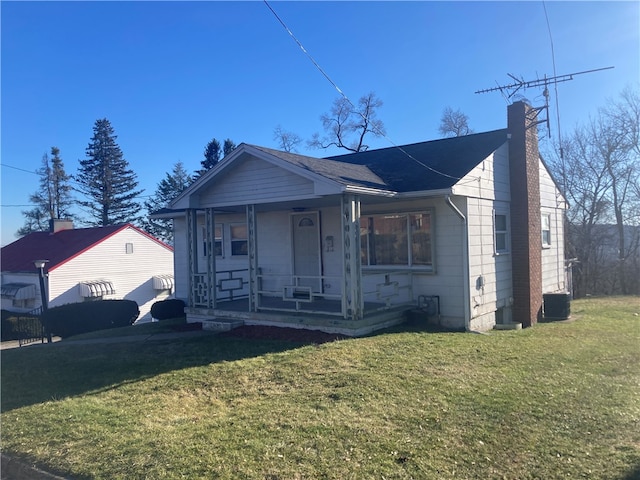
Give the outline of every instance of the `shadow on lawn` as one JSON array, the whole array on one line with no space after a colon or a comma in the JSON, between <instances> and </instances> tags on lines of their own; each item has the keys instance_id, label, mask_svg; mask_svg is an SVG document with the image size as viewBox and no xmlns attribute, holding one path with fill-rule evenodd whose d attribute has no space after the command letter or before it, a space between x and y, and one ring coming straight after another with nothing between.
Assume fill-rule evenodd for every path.
<instances>
[{"instance_id":1,"label":"shadow on lawn","mask_svg":"<svg viewBox=\"0 0 640 480\"><path fill-rule=\"evenodd\" d=\"M192 367L204 366L214 363L234 361L293 349L312 342L295 342L269 339L253 340L215 335L144 343L136 343L76 345L52 344L2 351L1 392L1 408L3 412L52 400L57 400L78 395L115 388L121 385L146 379L160 374Z\"/></svg>"}]
</instances>

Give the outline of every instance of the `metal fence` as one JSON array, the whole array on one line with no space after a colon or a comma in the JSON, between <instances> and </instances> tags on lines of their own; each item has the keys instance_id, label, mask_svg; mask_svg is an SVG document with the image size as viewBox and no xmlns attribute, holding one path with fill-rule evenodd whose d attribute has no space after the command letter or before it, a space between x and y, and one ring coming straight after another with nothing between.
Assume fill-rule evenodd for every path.
<instances>
[{"instance_id":1,"label":"metal fence","mask_svg":"<svg viewBox=\"0 0 640 480\"><path fill-rule=\"evenodd\" d=\"M41 307L24 314L17 315L17 320L15 324L14 331L18 337L19 346L40 342L44 343L46 338L44 326L42 322L42 309Z\"/></svg>"}]
</instances>

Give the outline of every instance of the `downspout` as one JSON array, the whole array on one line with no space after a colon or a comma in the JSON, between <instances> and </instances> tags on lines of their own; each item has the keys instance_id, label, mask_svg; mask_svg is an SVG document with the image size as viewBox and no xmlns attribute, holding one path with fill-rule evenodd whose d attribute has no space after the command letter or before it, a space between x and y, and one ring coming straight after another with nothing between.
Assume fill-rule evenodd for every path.
<instances>
[{"instance_id":1,"label":"downspout","mask_svg":"<svg viewBox=\"0 0 640 480\"><path fill-rule=\"evenodd\" d=\"M467 219L463 213L458 209L452 201L448 193L445 197L445 201L449 206L463 222L463 253L462 260L464 287L464 304L465 326L465 331L470 331L470 313L471 305L470 307L469 262L468 233L468 224Z\"/></svg>"}]
</instances>

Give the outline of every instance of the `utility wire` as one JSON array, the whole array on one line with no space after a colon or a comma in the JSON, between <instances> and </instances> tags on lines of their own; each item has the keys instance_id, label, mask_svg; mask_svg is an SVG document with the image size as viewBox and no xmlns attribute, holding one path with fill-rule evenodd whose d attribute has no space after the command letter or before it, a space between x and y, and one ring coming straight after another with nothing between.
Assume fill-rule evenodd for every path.
<instances>
[{"instance_id":1,"label":"utility wire","mask_svg":"<svg viewBox=\"0 0 640 480\"><path fill-rule=\"evenodd\" d=\"M561 159L564 158L563 154L563 150L561 134L560 116L558 91L557 82L554 82L555 98L556 109L557 125L558 133L559 151ZM542 3L549 35L551 50L553 73L554 77L557 77L555 60L554 45L545 1L543 0Z\"/></svg>"},{"instance_id":2,"label":"utility wire","mask_svg":"<svg viewBox=\"0 0 640 480\"><path fill-rule=\"evenodd\" d=\"M355 106L347 96L316 61L304 47L294 34L266 0L263 0L265 4L283 27L304 53L327 80L336 90L349 104L353 108L354 112L359 114L365 122L369 123L369 119L356 110ZM452 179L459 180L462 178L454 176L438 171L415 158L394 142L383 132L373 126L375 133L388 141L391 145L399 150L410 159L423 167L435 173Z\"/></svg>"}]
</instances>

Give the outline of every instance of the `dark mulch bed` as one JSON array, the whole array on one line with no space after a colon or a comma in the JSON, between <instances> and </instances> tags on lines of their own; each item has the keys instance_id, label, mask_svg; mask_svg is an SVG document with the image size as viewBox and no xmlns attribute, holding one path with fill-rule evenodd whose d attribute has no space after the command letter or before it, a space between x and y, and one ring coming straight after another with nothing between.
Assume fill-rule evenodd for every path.
<instances>
[{"instance_id":1,"label":"dark mulch bed","mask_svg":"<svg viewBox=\"0 0 640 480\"><path fill-rule=\"evenodd\" d=\"M288 341L293 342L309 344L319 344L337 340L351 338L344 335L327 333L319 331L294 328L267 326L242 326L221 334L223 336L250 339L262 339Z\"/></svg>"},{"instance_id":2,"label":"dark mulch bed","mask_svg":"<svg viewBox=\"0 0 640 480\"><path fill-rule=\"evenodd\" d=\"M202 330L202 323L200 322L196 322L192 323L186 323L182 324L174 325L170 327L172 331L182 332L189 331L193 331Z\"/></svg>"}]
</instances>

